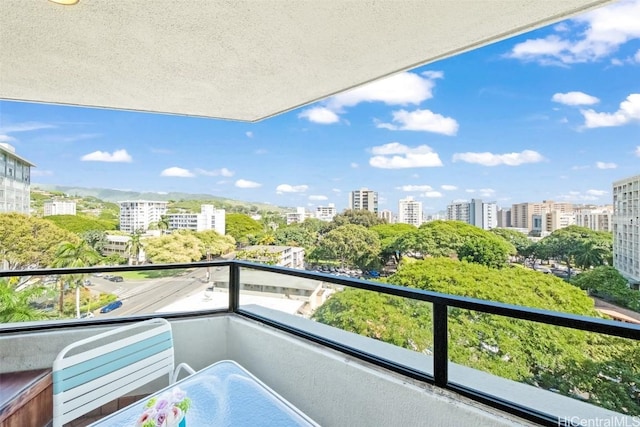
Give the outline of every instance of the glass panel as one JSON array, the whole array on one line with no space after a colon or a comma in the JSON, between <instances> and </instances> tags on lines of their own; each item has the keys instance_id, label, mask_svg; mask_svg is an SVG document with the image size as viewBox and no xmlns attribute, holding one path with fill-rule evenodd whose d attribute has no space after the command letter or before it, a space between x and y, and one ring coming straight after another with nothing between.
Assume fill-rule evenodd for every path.
<instances>
[{"instance_id":1,"label":"glass panel","mask_svg":"<svg viewBox=\"0 0 640 427\"><path fill-rule=\"evenodd\" d=\"M322 337L428 374L432 373L432 351L433 347L432 324L432 304L344 286L332 283L327 279L307 279L281 274L242 268L240 276L241 287L240 308L278 322Z\"/></svg>"},{"instance_id":2,"label":"glass panel","mask_svg":"<svg viewBox=\"0 0 640 427\"><path fill-rule=\"evenodd\" d=\"M89 275L59 275L0 279L0 323L42 320L54 320L80 318L99 318L129 316L145 314L190 312L217 309L226 309L228 305L228 267L201 268L162 270L142 270L107 274L97 273ZM61 289L63 294L61 300L60 295ZM11 305L5 302L11 300Z\"/></svg>"},{"instance_id":3,"label":"glass panel","mask_svg":"<svg viewBox=\"0 0 640 427\"><path fill-rule=\"evenodd\" d=\"M467 386L485 393L565 419L615 416L615 412L626 415L640 415L640 390L636 386L640 381L640 365L637 357L640 353L640 344L632 340L623 339L565 328L466 310L449 308L449 355L450 359L449 382ZM614 412L603 411L603 407Z\"/></svg>"}]
</instances>

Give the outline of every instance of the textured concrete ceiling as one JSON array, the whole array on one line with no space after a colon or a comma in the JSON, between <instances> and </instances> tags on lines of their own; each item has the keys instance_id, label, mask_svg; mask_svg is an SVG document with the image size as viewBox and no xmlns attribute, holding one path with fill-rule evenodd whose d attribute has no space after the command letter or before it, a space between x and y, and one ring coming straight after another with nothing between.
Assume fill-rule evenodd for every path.
<instances>
[{"instance_id":1,"label":"textured concrete ceiling","mask_svg":"<svg viewBox=\"0 0 640 427\"><path fill-rule=\"evenodd\" d=\"M262 119L399 71L408 69L544 25L608 2L604 0L394 0L383 1L279 0L224 1L204 0L82 0L75 6L61 6L46 0L0 0L0 98L18 100L146 111L251 121Z\"/></svg>"}]
</instances>

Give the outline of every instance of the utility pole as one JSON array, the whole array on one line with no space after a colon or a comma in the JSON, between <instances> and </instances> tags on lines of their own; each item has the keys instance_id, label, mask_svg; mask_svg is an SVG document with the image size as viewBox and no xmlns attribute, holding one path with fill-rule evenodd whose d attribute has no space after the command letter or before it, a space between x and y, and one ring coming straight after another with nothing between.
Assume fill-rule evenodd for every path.
<instances>
[{"instance_id":1,"label":"utility pole","mask_svg":"<svg viewBox=\"0 0 640 427\"><path fill-rule=\"evenodd\" d=\"M207 266L206 277L206 282L209 283L210 281L210 266ZM207 248L206 257L207 262L209 262L211 260L211 256L209 248Z\"/></svg>"}]
</instances>

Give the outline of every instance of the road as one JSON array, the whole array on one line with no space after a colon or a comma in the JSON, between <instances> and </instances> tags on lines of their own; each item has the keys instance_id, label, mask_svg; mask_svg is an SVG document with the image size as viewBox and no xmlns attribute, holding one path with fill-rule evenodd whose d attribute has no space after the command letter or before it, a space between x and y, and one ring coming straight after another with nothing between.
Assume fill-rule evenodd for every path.
<instances>
[{"instance_id":1,"label":"road","mask_svg":"<svg viewBox=\"0 0 640 427\"><path fill-rule=\"evenodd\" d=\"M92 284L90 289L97 292L114 294L124 303L121 307L109 313L101 314L98 309L94 313L97 318L102 318L153 313L174 302L205 290L209 285L206 280L206 268L200 268L186 270L178 275L174 276L155 279L130 280L125 278L123 282L112 282L101 277L90 277ZM211 281L228 281L228 269L223 267L219 270L211 268Z\"/></svg>"}]
</instances>

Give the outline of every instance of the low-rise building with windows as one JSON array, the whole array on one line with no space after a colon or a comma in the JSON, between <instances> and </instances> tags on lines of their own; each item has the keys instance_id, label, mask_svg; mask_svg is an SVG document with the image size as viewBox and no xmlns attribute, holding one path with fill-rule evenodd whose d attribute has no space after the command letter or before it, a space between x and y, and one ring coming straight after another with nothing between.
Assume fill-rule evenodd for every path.
<instances>
[{"instance_id":1,"label":"low-rise building with windows","mask_svg":"<svg viewBox=\"0 0 640 427\"><path fill-rule=\"evenodd\" d=\"M169 230L173 230L186 229L196 231L214 230L221 235L225 235L226 222L225 217L226 213L224 209L217 209L212 205L201 205L201 213L176 213L167 215Z\"/></svg>"},{"instance_id":2,"label":"low-rise building with windows","mask_svg":"<svg viewBox=\"0 0 640 427\"><path fill-rule=\"evenodd\" d=\"M50 200L45 202L44 203L44 207L43 216L64 215L76 215L76 201L56 200Z\"/></svg>"}]
</instances>

